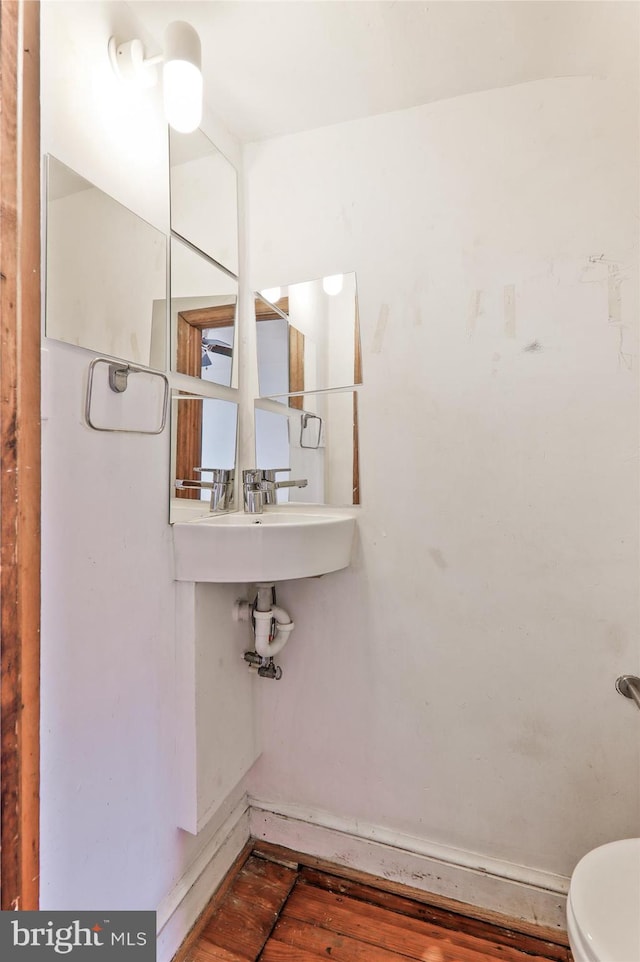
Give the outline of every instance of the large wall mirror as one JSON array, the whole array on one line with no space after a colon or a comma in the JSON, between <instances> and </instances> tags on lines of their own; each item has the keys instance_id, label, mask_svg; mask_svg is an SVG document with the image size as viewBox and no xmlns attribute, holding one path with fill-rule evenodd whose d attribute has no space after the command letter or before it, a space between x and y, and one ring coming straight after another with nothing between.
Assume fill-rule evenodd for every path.
<instances>
[{"instance_id":1,"label":"large wall mirror","mask_svg":"<svg viewBox=\"0 0 640 962\"><path fill-rule=\"evenodd\" d=\"M259 392L261 397L298 394L351 386L362 382L356 274L350 273L333 277L292 284L285 288L266 290L256 294L255 307L257 338ZM290 406L302 408L301 398L290 398Z\"/></svg>"},{"instance_id":2,"label":"large wall mirror","mask_svg":"<svg viewBox=\"0 0 640 962\"><path fill-rule=\"evenodd\" d=\"M352 391L306 394L300 398L301 407L291 408L290 398L272 399L259 399L255 400L256 464L263 468L289 468L290 470L282 479L306 479L308 483L304 488L281 488L278 492L278 502L292 501L336 505L359 505L361 500L359 463L357 391Z\"/></svg>"},{"instance_id":3,"label":"large wall mirror","mask_svg":"<svg viewBox=\"0 0 640 962\"><path fill-rule=\"evenodd\" d=\"M169 147L170 157L170 204L171 228L233 273L238 275L238 222L237 177L235 168L200 129L187 135L171 130Z\"/></svg>"},{"instance_id":4,"label":"large wall mirror","mask_svg":"<svg viewBox=\"0 0 640 962\"><path fill-rule=\"evenodd\" d=\"M207 469L233 472L236 460L238 407L235 402L218 398L197 396L206 384L236 388L238 380L235 350L238 297L238 218L237 175L234 167L200 129L188 135L169 130L171 251L170 290L171 371L199 380L202 388L194 386L193 395L182 393L174 397L172 415L172 482L170 519L172 523L209 514L212 476Z\"/></svg>"},{"instance_id":5,"label":"large wall mirror","mask_svg":"<svg viewBox=\"0 0 640 962\"><path fill-rule=\"evenodd\" d=\"M46 166L46 279L45 332L48 337L89 349L97 353L161 370L166 367L166 236L52 156L48 156Z\"/></svg>"},{"instance_id":6,"label":"large wall mirror","mask_svg":"<svg viewBox=\"0 0 640 962\"><path fill-rule=\"evenodd\" d=\"M234 362L234 350L238 293L238 282L200 253L172 236L171 241L171 314L172 370L207 381L229 387L238 385Z\"/></svg>"},{"instance_id":7,"label":"large wall mirror","mask_svg":"<svg viewBox=\"0 0 640 962\"><path fill-rule=\"evenodd\" d=\"M172 448L173 452L170 523L186 520L209 514L211 489L180 488L176 482L206 482L212 478L207 469L233 469L235 465L237 441L238 407L236 403L221 399L200 397L182 393L172 397Z\"/></svg>"}]
</instances>

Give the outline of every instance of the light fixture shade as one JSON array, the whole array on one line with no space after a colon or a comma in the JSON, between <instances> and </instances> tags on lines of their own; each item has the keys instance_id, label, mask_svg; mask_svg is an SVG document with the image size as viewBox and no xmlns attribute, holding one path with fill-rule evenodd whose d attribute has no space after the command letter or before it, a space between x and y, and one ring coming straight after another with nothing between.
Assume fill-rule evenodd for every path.
<instances>
[{"instance_id":1,"label":"light fixture shade","mask_svg":"<svg viewBox=\"0 0 640 962\"><path fill-rule=\"evenodd\" d=\"M338 274L336 275L331 275L323 278L322 284L324 292L328 295L333 296L337 295L342 291L344 280L344 274Z\"/></svg>"},{"instance_id":2,"label":"light fixture shade","mask_svg":"<svg viewBox=\"0 0 640 962\"><path fill-rule=\"evenodd\" d=\"M179 132L188 133L196 129L201 122L203 85L201 69L201 44L198 34L190 24L182 21L174 21L167 26L164 37L163 91L165 113L168 123Z\"/></svg>"}]
</instances>

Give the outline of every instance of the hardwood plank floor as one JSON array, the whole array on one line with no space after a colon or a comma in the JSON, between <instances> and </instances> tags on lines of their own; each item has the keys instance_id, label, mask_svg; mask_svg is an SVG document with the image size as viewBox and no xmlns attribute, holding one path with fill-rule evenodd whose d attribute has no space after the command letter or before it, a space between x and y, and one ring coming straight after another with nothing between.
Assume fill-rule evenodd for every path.
<instances>
[{"instance_id":1,"label":"hardwood plank floor","mask_svg":"<svg viewBox=\"0 0 640 962\"><path fill-rule=\"evenodd\" d=\"M460 905L435 896L438 905L415 899L399 893L397 885L392 892L385 891L383 880L376 879L374 885L297 862L298 853L286 853L286 864L270 860L252 851L217 900L214 895L215 911L204 911L199 932L192 934L173 962L316 962L331 959L335 962L523 962L572 962L561 932L556 935L542 928L538 937L533 926L524 925L530 931L518 932L506 925L467 917L456 910Z\"/></svg>"},{"instance_id":2,"label":"hardwood plank floor","mask_svg":"<svg viewBox=\"0 0 640 962\"><path fill-rule=\"evenodd\" d=\"M542 937L534 937L504 926L463 915L450 909L437 906L366 885L352 880L335 877L313 868L301 867L299 877L320 888L350 896L365 902L390 909L405 916L434 923L444 929L453 929L498 944L515 947L522 952L557 962L567 962L568 952L566 945L556 943Z\"/></svg>"},{"instance_id":3,"label":"hardwood plank floor","mask_svg":"<svg viewBox=\"0 0 640 962\"><path fill-rule=\"evenodd\" d=\"M195 962L207 962L214 959L226 962L254 962L259 956L284 904L297 878L295 871L254 856L250 856L236 878L230 890L214 916L203 929L190 957Z\"/></svg>"},{"instance_id":4,"label":"hardwood plank floor","mask_svg":"<svg viewBox=\"0 0 640 962\"><path fill-rule=\"evenodd\" d=\"M532 957L502 945L409 917L394 911L351 898L328 892L305 883L296 884L283 909L283 917L297 919L317 928L350 938L368 946L386 950L394 958L402 956L423 961L430 953L440 962L482 962L488 957L513 962L540 962L540 956Z\"/></svg>"}]
</instances>

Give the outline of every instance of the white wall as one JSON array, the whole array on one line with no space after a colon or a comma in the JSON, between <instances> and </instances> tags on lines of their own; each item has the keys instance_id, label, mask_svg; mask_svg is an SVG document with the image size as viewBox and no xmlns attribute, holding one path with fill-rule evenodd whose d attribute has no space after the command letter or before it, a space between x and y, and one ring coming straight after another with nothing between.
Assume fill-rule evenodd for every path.
<instances>
[{"instance_id":1,"label":"white wall","mask_svg":"<svg viewBox=\"0 0 640 962\"><path fill-rule=\"evenodd\" d=\"M220 818L231 816L228 804L196 839L177 829L177 800L175 663L175 583L173 579L171 530L168 524L169 430L156 437L96 433L83 420L84 391L91 354L75 347L46 340L43 395L43 516L41 905L48 909L159 909L159 922L165 922L216 850ZM106 44L111 33L122 39L143 34L124 3L42 3L42 147L163 231L168 227L167 129L162 114L159 89L135 95L119 84L108 62ZM172 920L158 959L169 959L192 920L186 910ZM242 657L229 633L211 616L208 644L220 643L220 661ZM238 589L212 586L206 610L229 612ZM230 155L234 143L208 119L209 133ZM224 857L231 860L244 839L232 830ZM199 898L207 900L215 880L208 868Z\"/></svg>"},{"instance_id":2,"label":"white wall","mask_svg":"<svg viewBox=\"0 0 640 962\"><path fill-rule=\"evenodd\" d=\"M306 277L357 271L365 382L359 401L362 498L358 548L353 568L323 578L280 585L278 598L296 621L296 634L281 656L283 680L259 688L264 752L252 775L252 795L310 818L336 815L354 833L366 824L565 876L584 852L603 841L639 832L640 776L636 710L613 690L617 675L640 668L638 600L638 405L637 380L638 100L636 63L632 84L582 77L539 81L255 144L247 152L251 287L258 289L275 276Z\"/></svg>"}]
</instances>

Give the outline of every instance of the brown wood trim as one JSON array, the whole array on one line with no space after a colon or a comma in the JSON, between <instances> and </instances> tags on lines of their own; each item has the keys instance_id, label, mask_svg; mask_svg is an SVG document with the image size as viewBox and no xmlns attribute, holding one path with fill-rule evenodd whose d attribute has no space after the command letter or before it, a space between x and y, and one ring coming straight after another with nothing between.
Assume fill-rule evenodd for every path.
<instances>
[{"instance_id":1,"label":"brown wood trim","mask_svg":"<svg viewBox=\"0 0 640 962\"><path fill-rule=\"evenodd\" d=\"M189 326L199 329L200 331L211 328L227 327L234 326L236 319L237 304L236 302L229 304L217 305L178 312L178 317L183 319Z\"/></svg>"},{"instance_id":2,"label":"brown wood trim","mask_svg":"<svg viewBox=\"0 0 640 962\"><path fill-rule=\"evenodd\" d=\"M235 860L223 880L183 941L174 956L171 962L184 962L200 935L219 908L251 854L254 846L253 841L249 840Z\"/></svg>"},{"instance_id":3,"label":"brown wood trim","mask_svg":"<svg viewBox=\"0 0 640 962\"><path fill-rule=\"evenodd\" d=\"M178 312L177 317L176 348L176 372L195 377L201 378L202 351L202 331L211 328L229 327L235 325L236 309L235 304L229 304Z\"/></svg>"},{"instance_id":4,"label":"brown wood trim","mask_svg":"<svg viewBox=\"0 0 640 962\"><path fill-rule=\"evenodd\" d=\"M187 397L177 401L178 409L176 436L176 478L183 480L201 480L193 471L194 467L201 466L203 412L202 408L203 402L200 398ZM176 489L175 495L180 498L200 500L200 489L192 489Z\"/></svg>"},{"instance_id":5,"label":"brown wood trim","mask_svg":"<svg viewBox=\"0 0 640 962\"><path fill-rule=\"evenodd\" d=\"M289 392L301 392L305 391L304 370L304 335L292 325L288 324L288 354L289 376ZM304 408L304 400L303 396L289 397L289 407L301 410Z\"/></svg>"},{"instance_id":6,"label":"brown wood trim","mask_svg":"<svg viewBox=\"0 0 640 962\"><path fill-rule=\"evenodd\" d=\"M186 480L194 480L193 468L200 465L202 446L202 402L198 400L178 401L176 436L176 478ZM190 325L179 313L178 318L176 367L179 372L199 378L201 374L201 331ZM201 492L195 489L176 489L175 494L179 499L198 500Z\"/></svg>"},{"instance_id":7,"label":"brown wood trim","mask_svg":"<svg viewBox=\"0 0 640 962\"><path fill-rule=\"evenodd\" d=\"M268 320L281 318L281 314L274 310L270 305L257 296L254 300L255 304L255 311L256 321ZM289 312L289 300L286 295L276 302L277 307L288 316Z\"/></svg>"},{"instance_id":8,"label":"brown wood trim","mask_svg":"<svg viewBox=\"0 0 640 962\"><path fill-rule=\"evenodd\" d=\"M234 326L236 316L236 303L214 306L179 312L177 316L176 349L176 371L200 379L202 360L202 331L211 328ZM202 401L184 402L178 403L177 427L176 478L194 480L193 468L201 464L202 440ZM175 494L178 498L198 500L200 493L197 489L175 490Z\"/></svg>"},{"instance_id":9,"label":"brown wood trim","mask_svg":"<svg viewBox=\"0 0 640 962\"><path fill-rule=\"evenodd\" d=\"M40 259L39 4L20 0L5 0L0 5L0 271L0 442L1 446L0 497L0 652L1 674L0 703L1 780L0 871L1 909L36 910L39 903L39 648L40 613ZM21 98L16 94L21 83Z\"/></svg>"},{"instance_id":10,"label":"brown wood trim","mask_svg":"<svg viewBox=\"0 0 640 962\"><path fill-rule=\"evenodd\" d=\"M567 933L561 930L539 925L466 903L372 875L333 863L325 859L292 850L282 846L261 840L253 839L253 853L286 864L297 864L300 869L309 868L395 895L400 896L462 916L514 931L547 942L564 947L568 946Z\"/></svg>"},{"instance_id":11,"label":"brown wood trim","mask_svg":"<svg viewBox=\"0 0 640 962\"><path fill-rule=\"evenodd\" d=\"M202 355L202 335L201 330L187 320L180 312L177 318L177 341L176 372L199 378L201 377Z\"/></svg>"}]
</instances>

